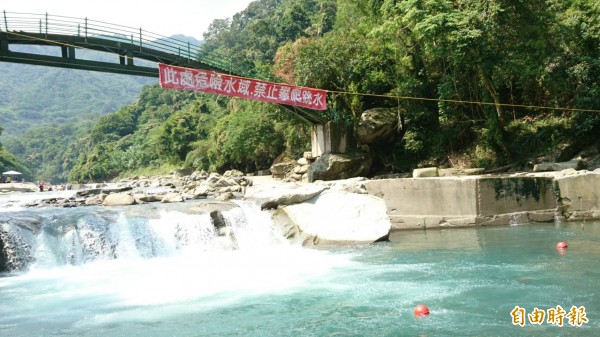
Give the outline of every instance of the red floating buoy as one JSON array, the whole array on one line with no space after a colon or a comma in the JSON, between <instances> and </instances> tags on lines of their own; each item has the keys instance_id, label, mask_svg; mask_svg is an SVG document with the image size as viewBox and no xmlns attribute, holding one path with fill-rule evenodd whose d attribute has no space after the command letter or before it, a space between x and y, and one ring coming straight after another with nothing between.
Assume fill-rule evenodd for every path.
<instances>
[{"instance_id":1,"label":"red floating buoy","mask_svg":"<svg viewBox=\"0 0 600 337\"><path fill-rule=\"evenodd\" d=\"M430 314L429 308L421 303L414 308L414 315L418 317L428 315Z\"/></svg>"},{"instance_id":2,"label":"red floating buoy","mask_svg":"<svg viewBox=\"0 0 600 337\"><path fill-rule=\"evenodd\" d=\"M559 242L558 242L556 246L557 249L564 249L568 248L568 244L565 242L561 242L563 241Z\"/></svg>"}]
</instances>

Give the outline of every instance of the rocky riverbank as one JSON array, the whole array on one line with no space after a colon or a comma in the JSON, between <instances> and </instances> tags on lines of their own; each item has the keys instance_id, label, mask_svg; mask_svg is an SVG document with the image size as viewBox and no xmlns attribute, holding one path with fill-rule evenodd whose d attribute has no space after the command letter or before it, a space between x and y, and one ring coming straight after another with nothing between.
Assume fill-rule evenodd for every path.
<instances>
[{"instance_id":1,"label":"rocky riverbank","mask_svg":"<svg viewBox=\"0 0 600 337\"><path fill-rule=\"evenodd\" d=\"M199 201L205 199L211 201L204 209L215 222L215 228L221 230L224 225L217 220L222 219L219 213L225 203L230 207L237 207L231 200L242 200L259 205L261 209L270 213L276 225L280 226L288 239L307 245L325 245L341 243L368 243L387 239L391 228L391 224L386 214L386 206L383 200L367 194L362 183L367 179L361 178L335 183L318 182L314 184L294 182L285 182L268 176L248 177L237 171L228 171L221 175L216 173L196 172L188 176L182 176L175 172L169 175L152 177L135 177L108 184L92 184L83 186L68 196L57 196L47 192L32 193L36 198L23 206L32 208L49 207L126 206L150 203L182 203Z\"/></svg>"},{"instance_id":2,"label":"rocky riverbank","mask_svg":"<svg viewBox=\"0 0 600 337\"><path fill-rule=\"evenodd\" d=\"M362 178L310 183L284 181L267 176L249 177L238 171L228 171L222 175L216 173L196 172L188 176L182 176L175 172L169 175L152 177L135 177L108 184L87 185L67 197L44 197L45 193L35 193L40 198L26 204L27 207L125 206L149 203L183 203L207 199L214 205L219 202L227 202L228 207L237 207L233 200L243 200L260 205L261 209L269 213L288 239L301 242L305 245L317 245L341 243L373 242L387 239L391 230L500 225L518 223L541 222L600 219L600 170L590 171L570 169L551 172L520 173L509 175L482 175L478 170L440 174L438 169L415 170L412 178L368 179ZM219 214L210 214L215 220ZM209 205L205 212L212 212Z\"/></svg>"},{"instance_id":3,"label":"rocky riverbank","mask_svg":"<svg viewBox=\"0 0 600 337\"><path fill-rule=\"evenodd\" d=\"M5 194L17 192L34 192L39 191L39 187L33 183L29 183L25 182L27 183L4 183L0 184L0 195Z\"/></svg>"}]
</instances>

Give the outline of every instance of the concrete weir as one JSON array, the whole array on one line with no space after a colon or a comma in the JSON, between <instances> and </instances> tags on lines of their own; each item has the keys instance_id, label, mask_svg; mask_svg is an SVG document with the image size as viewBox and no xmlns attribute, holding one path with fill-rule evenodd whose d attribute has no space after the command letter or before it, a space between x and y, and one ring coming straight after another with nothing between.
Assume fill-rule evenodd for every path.
<instances>
[{"instance_id":1,"label":"concrete weir","mask_svg":"<svg viewBox=\"0 0 600 337\"><path fill-rule=\"evenodd\" d=\"M394 230L499 225L507 225L513 223L552 222L557 216L567 220L600 219L600 172L578 171L580 172L556 172L549 174L526 174L510 176L477 176L393 179L372 180L364 183L368 193L383 198L387 206L387 212Z\"/></svg>"}]
</instances>

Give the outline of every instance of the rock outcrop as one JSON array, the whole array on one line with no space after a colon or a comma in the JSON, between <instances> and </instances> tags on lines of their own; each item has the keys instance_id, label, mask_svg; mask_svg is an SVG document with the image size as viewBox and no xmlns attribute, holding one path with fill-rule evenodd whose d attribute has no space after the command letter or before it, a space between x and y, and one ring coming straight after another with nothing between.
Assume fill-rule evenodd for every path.
<instances>
[{"instance_id":1,"label":"rock outcrop","mask_svg":"<svg viewBox=\"0 0 600 337\"><path fill-rule=\"evenodd\" d=\"M363 112L361 116L360 120L356 129L356 133L359 143L364 144L369 144L381 142L386 142L390 140L394 134L397 127L398 111L394 108L375 108Z\"/></svg>"},{"instance_id":2,"label":"rock outcrop","mask_svg":"<svg viewBox=\"0 0 600 337\"><path fill-rule=\"evenodd\" d=\"M425 168L415 169L413 171L413 178L437 177L439 176L438 168L436 167L427 167L429 168Z\"/></svg>"},{"instance_id":3,"label":"rock outcrop","mask_svg":"<svg viewBox=\"0 0 600 337\"><path fill-rule=\"evenodd\" d=\"M305 245L311 244L320 245L356 243L368 243L387 240L391 229L391 224L386 212L386 204L382 199L371 195L353 193L342 191L326 191L306 202L300 203L280 208L297 228L297 235L302 236Z\"/></svg>"},{"instance_id":4,"label":"rock outcrop","mask_svg":"<svg viewBox=\"0 0 600 337\"><path fill-rule=\"evenodd\" d=\"M300 203L312 198L321 193L327 187L313 184L282 183L276 185L259 187L249 190L246 194L244 198L250 200L255 200L260 203L262 209L274 209L280 206Z\"/></svg>"},{"instance_id":5,"label":"rock outcrop","mask_svg":"<svg viewBox=\"0 0 600 337\"><path fill-rule=\"evenodd\" d=\"M106 197L102 203L102 205L107 206L123 206L136 204L136 201L132 194L128 193L113 193L115 194L110 194L106 196Z\"/></svg>"},{"instance_id":6,"label":"rock outcrop","mask_svg":"<svg viewBox=\"0 0 600 337\"><path fill-rule=\"evenodd\" d=\"M567 162L551 163L542 163L534 165L533 172L556 171L561 171L566 169L570 169L579 170L583 168L583 161L580 159L575 159Z\"/></svg>"},{"instance_id":7,"label":"rock outcrop","mask_svg":"<svg viewBox=\"0 0 600 337\"><path fill-rule=\"evenodd\" d=\"M288 173L292 172L295 166L295 160L283 154L276 158L271 166L270 171L273 177L281 179L285 178Z\"/></svg>"},{"instance_id":8,"label":"rock outcrop","mask_svg":"<svg viewBox=\"0 0 600 337\"><path fill-rule=\"evenodd\" d=\"M166 194L165 194L161 200L159 201L162 203L171 203L184 202L184 200L183 196L179 193L174 192L170 192Z\"/></svg>"},{"instance_id":9,"label":"rock outcrop","mask_svg":"<svg viewBox=\"0 0 600 337\"><path fill-rule=\"evenodd\" d=\"M0 214L0 272L11 270L15 271L24 270L27 265L33 261L33 250L36 249L29 244L40 231L42 218L36 215L16 214L10 214L8 215Z\"/></svg>"},{"instance_id":10,"label":"rock outcrop","mask_svg":"<svg viewBox=\"0 0 600 337\"><path fill-rule=\"evenodd\" d=\"M368 153L364 152L358 152L360 153L344 154L326 154L322 156L313 163L308 170L308 181L313 182L319 180L325 180L323 181L346 179L361 176L366 176L370 170L371 164L371 159Z\"/></svg>"},{"instance_id":11,"label":"rock outcrop","mask_svg":"<svg viewBox=\"0 0 600 337\"><path fill-rule=\"evenodd\" d=\"M212 198L222 200L238 199L242 197L246 187L252 185L252 181L246 178L241 171L234 170L225 172L222 176L216 173L209 174L203 171L197 171L188 176L184 176L174 173L166 176L148 177L135 177L118 181L115 186L109 187L104 184L86 185L82 190L74 191L73 196L68 198L43 198L45 194L40 193L41 200L29 203L28 207L67 207L100 205L107 206L122 206L155 202L170 203L177 203L192 199Z\"/></svg>"},{"instance_id":12,"label":"rock outcrop","mask_svg":"<svg viewBox=\"0 0 600 337\"><path fill-rule=\"evenodd\" d=\"M308 182L308 171L314 159L311 152L307 152L303 157L295 161L292 159L283 155L276 159L270 169L272 177L281 179L285 182Z\"/></svg>"}]
</instances>

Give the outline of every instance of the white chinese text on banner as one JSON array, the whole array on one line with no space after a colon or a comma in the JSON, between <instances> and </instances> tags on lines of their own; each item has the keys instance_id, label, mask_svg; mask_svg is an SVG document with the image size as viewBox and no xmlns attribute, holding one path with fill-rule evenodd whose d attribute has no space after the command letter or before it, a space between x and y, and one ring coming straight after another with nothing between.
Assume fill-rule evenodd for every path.
<instances>
[{"instance_id":1,"label":"white chinese text on banner","mask_svg":"<svg viewBox=\"0 0 600 337\"><path fill-rule=\"evenodd\" d=\"M159 64L160 82L162 88L198 91L257 100L267 102L297 106L317 110L326 110L326 95L327 91L318 89L308 88L284 84L268 82L233 76L206 70L194 69L163 64Z\"/></svg>"}]
</instances>

